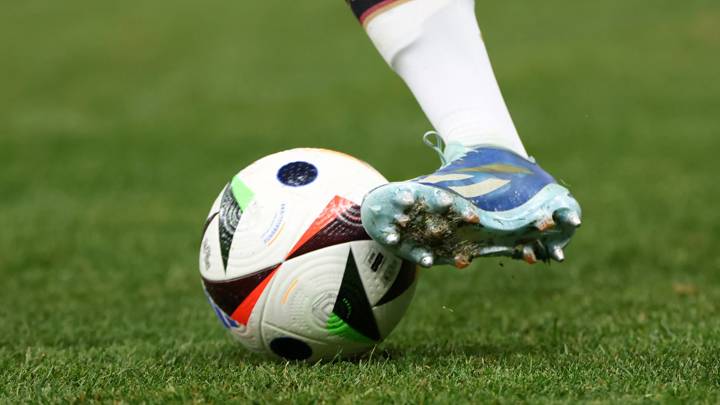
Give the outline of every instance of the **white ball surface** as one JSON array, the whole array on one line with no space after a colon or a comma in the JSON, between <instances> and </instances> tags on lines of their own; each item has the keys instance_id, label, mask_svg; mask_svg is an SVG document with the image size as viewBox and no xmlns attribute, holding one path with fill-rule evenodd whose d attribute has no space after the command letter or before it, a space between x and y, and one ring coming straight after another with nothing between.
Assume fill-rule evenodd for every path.
<instances>
[{"instance_id":1,"label":"white ball surface","mask_svg":"<svg viewBox=\"0 0 720 405\"><path fill-rule=\"evenodd\" d=\"M402 318L412 298L416 276L416 266L391 254L368 237L361 225L359 205L367 192L387 182L383 176L366 163L348 155L328 150L303 148L280 152L260 159L238 173L218 196L207 218L200 253L199 267L207 297L223 325L249 350L291 360L314 360L353 355L369 350L387 336Z\"/></svg>"}]
</instances>

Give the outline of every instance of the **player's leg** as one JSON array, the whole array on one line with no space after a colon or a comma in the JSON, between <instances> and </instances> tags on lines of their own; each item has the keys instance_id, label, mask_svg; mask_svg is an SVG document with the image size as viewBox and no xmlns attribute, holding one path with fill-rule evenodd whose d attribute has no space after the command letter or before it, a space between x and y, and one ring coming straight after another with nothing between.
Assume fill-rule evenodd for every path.
<instances>
[{"instance_id":1,"label":"player's leg","mask_svg":"<svg viewBox=\"0 0 720 405\"><path fill-rule=\"evenodd\" d=\"M447 143L456 142L467 145L485 144L503 147L523 156L527 155L513 123L495 78L475 16L473 0L418 0L402 1L355 0L350 3L374 44L386 61L407 84L436 130Z\"/></svg>"},{"instance_id":2,"label":"player's leg","mask_svg":"<svg viewBox=\"0 0 720 405\"><path fill-rule=\"evenodd\" d=\"M443 165L437 172L405 182L389 184L372 191L363 202L363 222L371 237L407 258L426 266L436 263L451 263L461 268L478 256L505 255L533 262L552 258L561 262L564 257L563 249L580 223L580 207L568 191L528 157L510 117L494 76L475 17L473 0L354 0L350 5L385 60L406 82L444 142L437 142Z\"/></svg>"}]
</instances>

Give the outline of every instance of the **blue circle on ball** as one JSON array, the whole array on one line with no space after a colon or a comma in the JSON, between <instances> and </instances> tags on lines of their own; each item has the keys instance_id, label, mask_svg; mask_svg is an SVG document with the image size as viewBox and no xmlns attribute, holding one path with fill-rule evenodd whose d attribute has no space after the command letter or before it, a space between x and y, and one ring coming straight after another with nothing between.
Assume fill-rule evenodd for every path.
<instances>
[{"instance_id":1,"label":"blue circle on ball","mask_svg":"<svg viewBox=\"0 0 720 405\"><path fill-rule=\"evenodd\" d=\"M306 185L312 183L317 178L318 172L317 168L313 165L307 162L298 161L289 163L281 167L277 173L277 177L280 182L288 186L297 187Z\"/></svg>"}]
</instances>

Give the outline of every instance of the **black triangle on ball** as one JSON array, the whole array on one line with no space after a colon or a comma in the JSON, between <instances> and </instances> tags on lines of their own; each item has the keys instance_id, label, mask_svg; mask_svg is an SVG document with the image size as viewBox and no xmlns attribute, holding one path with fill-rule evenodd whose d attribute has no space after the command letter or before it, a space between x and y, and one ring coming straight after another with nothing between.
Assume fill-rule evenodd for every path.
<instances>
[{"instance_id":1,"label":"black triangle on ball","mask_svg":"<svg viewBox=\"0 0 720 405\"><path fill-rule=\"evenodd\" d=\"M222 260L225 271L227 268L229 254L236 229L243 212L242 209L233 195L231 186L229 183L226 187L221 200L219 212L219 221L218 225L219 233L219 240Z\"/></svg>"},{"instance_id":2,"label":"black triangle on ball","mask_svg":"<svg viewBox=\"0 0 720 405\"><path fill-rule=\"evenodd\" d=\"M380 341L381 337L374 315L373 311L362 282L360 275L352 250L350 248L345 270L336 302L333 309L333 313L355 330L371 340Z\"/></svg>"},{"instance_id":3,"label":"black triangle on ball","mask_svg":"<svg viewBox=\"0 0 720 405\"><path fill-rule=\"evenodd\" d=\"M394 300L407 291L415 281L417 272L417 267L414 263L404 260L401 265L400 269L393 284L375 305L376 306L381 306Z\"/></svg>"}]
</instances>

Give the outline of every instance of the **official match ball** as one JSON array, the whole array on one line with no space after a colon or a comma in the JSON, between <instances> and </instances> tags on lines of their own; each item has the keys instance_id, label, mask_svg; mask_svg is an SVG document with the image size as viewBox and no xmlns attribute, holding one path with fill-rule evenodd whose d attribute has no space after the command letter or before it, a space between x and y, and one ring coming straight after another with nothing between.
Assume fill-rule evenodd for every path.
<instances>
[{"instance_id":1,"label":"official match ball","mask_svg":"<svg viewBox=\"0 0 720 405\"><path fill-rule=\"evenodd\" d=\"M322 149L293 149L264 157L239 172L224 188L214 203L205 223L199 258L199 266L205 293L220 322L246 349L288 360L316 360L351 356L368 351L385 338L401 320L413 296L417 271L416 266L392 254L371 239L363 229L360 218L360 203L367 192L388 181L368 164L346 154Z\"/></svg>"}]
</instances>

